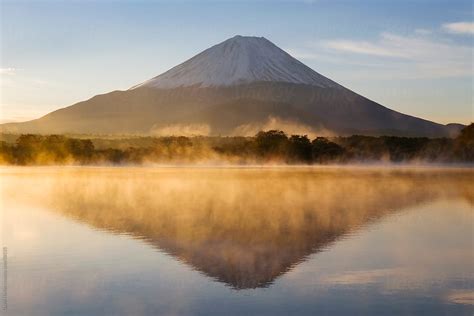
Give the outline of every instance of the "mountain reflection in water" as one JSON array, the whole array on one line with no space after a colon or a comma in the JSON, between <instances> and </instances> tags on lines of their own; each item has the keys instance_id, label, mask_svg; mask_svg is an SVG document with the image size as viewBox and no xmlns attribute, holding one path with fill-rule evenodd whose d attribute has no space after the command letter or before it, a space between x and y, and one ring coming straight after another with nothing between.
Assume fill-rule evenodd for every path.
<instances>
[{"instance_id":1,"label":"mountain reflection in water","mask_svg":"<svg viewBox=\"0 0 474 316\"><path fill-rule=\"evenodd\" d=\"M66 216L88 224L95 228L128 235L141 239L210 277L237 289L265 287L310 255L324 250L337 240L365 225L412 206L442 198L465 199L473 206L474 192L471 185L471 174L454 170L442 172L430 171L367 169L324 169L310 168L232 169L166 168L158 169L136 168L126 172L122 169L71 168L58 173L45 168L31 172L25 170L25 177L12 178L5 190L14 195L19 185L28 190L29 201L46 206Z\"/></svg>"}]
</instances>

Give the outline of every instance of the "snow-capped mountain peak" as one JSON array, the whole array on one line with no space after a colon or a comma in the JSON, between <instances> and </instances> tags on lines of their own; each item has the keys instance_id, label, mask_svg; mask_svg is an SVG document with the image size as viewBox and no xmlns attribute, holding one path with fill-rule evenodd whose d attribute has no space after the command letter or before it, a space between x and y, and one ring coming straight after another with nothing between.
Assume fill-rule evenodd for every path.
<instances>
[{"instance_id":1,"label":"snow-capped mountain peak","mask_svg":"<svg viewBox=\"0 0 474 316\"><path fill-rule=\"evenodd\" d=\"M164 89L191 86L207 87L220 86L228 86L261 81L282 82L311 85L321 87L337 87L338 84L321 75L291 56L268 40L263 37L253 37L237 35L202 52L181 64L154 78L134 87L148 87Z\"/></svg>"}]
</instances>

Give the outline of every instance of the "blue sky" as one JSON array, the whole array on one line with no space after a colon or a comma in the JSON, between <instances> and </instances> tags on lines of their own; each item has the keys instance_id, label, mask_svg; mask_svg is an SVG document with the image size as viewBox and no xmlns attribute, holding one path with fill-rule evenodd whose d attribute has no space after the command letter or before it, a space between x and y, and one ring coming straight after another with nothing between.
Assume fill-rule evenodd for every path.
<instances>
[{"instance_id":1,"label":"blue sky","mask_svg":"<svg viewBox=\"0 0 474 316\"><path fill-rule=\"evenodd\" d=\"M470 123L473 119L473 57L474 33L472 1L421 1L322 1L75 1L12 1L0 0L1 36L0 74L1 102L0 122L18 121L36 118L56 109L114 90L123 90L157 75L209 47L237 34L264 36L318 72L373 100L398 111L443 123L454 122Z\"/></svg>"}]
</instances>

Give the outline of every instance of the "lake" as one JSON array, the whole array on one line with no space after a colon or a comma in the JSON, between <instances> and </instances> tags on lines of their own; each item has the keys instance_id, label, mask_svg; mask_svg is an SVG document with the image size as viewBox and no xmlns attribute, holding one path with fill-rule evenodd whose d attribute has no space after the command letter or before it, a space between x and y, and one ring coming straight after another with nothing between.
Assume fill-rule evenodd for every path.
<instances>
[{"instance_id":1,"label":"lake","mask_svg":"<svg viewBox=\"0 0 474 316\"><path fill-rule=\"evenodd\" d=\"M420 314L433 315L472 315L474 311L474 169L465 168L391 167L168 167L146 168L78 167L1 168L1 231L3 249L2 272L2 312L8 315L214 315L275 315L279 314L376 315Z\"/></svg>"}]
</instances>

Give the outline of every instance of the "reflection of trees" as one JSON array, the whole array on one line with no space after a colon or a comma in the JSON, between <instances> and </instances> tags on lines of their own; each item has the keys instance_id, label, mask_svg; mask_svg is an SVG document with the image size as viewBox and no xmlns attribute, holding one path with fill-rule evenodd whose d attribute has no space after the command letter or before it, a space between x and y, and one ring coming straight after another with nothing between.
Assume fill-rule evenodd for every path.
<instances>
[{"instance_id":1,"label":"reflection of trees","mask_svg":"<svg viewBox=\"0 0 474 316\"><path fill-rule=\"evenodd\" d=\"M291 169L271 170L225 169L167 169L156 171L145 169L136 169L127 173L123 169L98 171L91 169L83 171L75 171L51 178L44 190L55 209L64 214L98 228L131 235L143 239L205 274L238 289L263 287L311 254L320 251L345 234L386 215L417 204L443 197L463 197L472 203L474 194L470 186L470 175L452 171L440 173L433 172L381 171L354 171L329 169L317 171Z\"/></svg>"}]
</instances>

